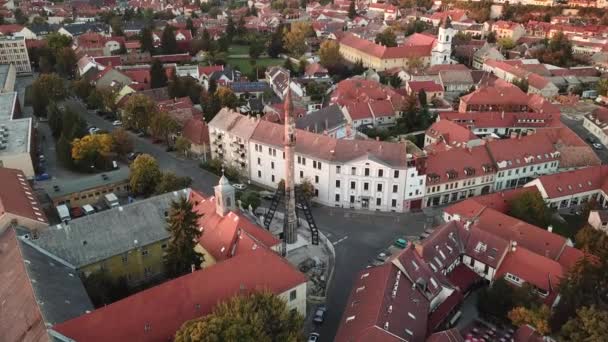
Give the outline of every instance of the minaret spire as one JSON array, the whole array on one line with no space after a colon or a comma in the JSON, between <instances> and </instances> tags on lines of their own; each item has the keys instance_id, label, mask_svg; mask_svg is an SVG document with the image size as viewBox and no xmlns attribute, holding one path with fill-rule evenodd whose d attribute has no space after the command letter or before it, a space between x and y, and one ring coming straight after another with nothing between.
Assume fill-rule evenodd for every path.
<instances>
[{"instance_id":1,"label":"minaret spire","mask_svg":"<svg viewBox=\"0 0 608 342\"><path fill-rule=\"evenodd\" d=\"M285 123L284 141L285 161L285 204L286 206L284 228L284 239L286 243L295 243L297 240L297 220L296 213L295 190L295 183L294 176L295 172L294 159L296 139L295 130L295 119L293 113L293 105L291 96L290 79L288 79L287 86L287 92L284 99Z\"/></svg>"}]
</instances>

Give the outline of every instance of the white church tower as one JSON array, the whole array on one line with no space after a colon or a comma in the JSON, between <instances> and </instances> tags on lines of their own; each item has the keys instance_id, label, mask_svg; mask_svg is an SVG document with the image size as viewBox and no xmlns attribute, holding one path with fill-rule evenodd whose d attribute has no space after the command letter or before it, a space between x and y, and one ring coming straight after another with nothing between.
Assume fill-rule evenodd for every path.
<instances>
[{"instance_id":1,"label":"white church tower","mask_svg":"<svg viewBox=\"0 0 608 342\"><path fill-rule=\"evenodd\" d=\"M215 196L216 204L216 213L222 217L229 213L230 211L235 210L235 189L229 182L225 175L222 175L217 186L214 187Z\"/></svg>"},{"instance_id":2,"label":"white church tower","mask_svg":"<svg viewBox=\"0 0 608 342\"><path fill-rule=\"evenodd\" d=\"M444 64L448 64L452 63L451 57L452 47L452 41L456 32L453 28L451 24L451 20L448 16L444 22L440 25L436 44L432 51L431 61L431 65Z\"/></svg>"}]
</instances>

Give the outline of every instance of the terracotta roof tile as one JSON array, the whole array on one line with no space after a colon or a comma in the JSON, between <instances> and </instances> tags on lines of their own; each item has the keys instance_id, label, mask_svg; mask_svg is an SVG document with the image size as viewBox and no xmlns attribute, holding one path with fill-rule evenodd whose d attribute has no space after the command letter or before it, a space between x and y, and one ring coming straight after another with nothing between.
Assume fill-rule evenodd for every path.
<instances>
[{"instance_id":1,"label":"terracotta roof tile","mask_svg":"<svg viewBox=\"0 0 608 342\"><path fill-rule=\"evenodd\" d=\"M7 213L18 216L27 218L43 224L48 224L48 220L43 210L27 180L23 172L20 170L5 168L0 168L0 217Z\"/></svg>"}]
</instances>

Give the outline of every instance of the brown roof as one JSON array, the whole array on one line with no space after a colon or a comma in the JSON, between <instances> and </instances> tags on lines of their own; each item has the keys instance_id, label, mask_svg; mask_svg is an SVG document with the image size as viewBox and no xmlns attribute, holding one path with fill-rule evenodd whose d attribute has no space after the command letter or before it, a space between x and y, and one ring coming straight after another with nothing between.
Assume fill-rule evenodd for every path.
<instances>
[{"instance_id":1,"label":"brown roof","mask_svg":"<svg viewBox=\"0 0 608 342\"><path fill-rule=\"evenodd\" d=\"M20 170L5 168L0 168L0 217L6 213L27 218L44 224L48 224L48 220L45 215L40 204L38 202L33 191L28 182L23 172Z\"/></svg>"},{"instance_id":2,"label":"brown roof","mask_svg":"<svg viewBox=\"0 0 608 342\"><path fill-rule=\"evenodd\" d=\"M327 161L346 162L359 158L370 158L393 167L406 167L406 144L385 142L373 140L350 140L338 139L328 136L297 129L296 132L296 152L305 155ZM254 141L273 146L283 147L284 126L278 124L262 120L261 119L250 137Z\"/></svg>"},{"instance_id":3,"label":"brown roof","mask_svg":"<svg viewBox=\"0 0 608 342\"><path fill-rule=\"evenodd\" d=\"M433 46L432 42L419 45L405 45L394 47L388 47L380 45L368 40L358 37L351 33L346 33L340 41L340 44L346 45L350 47L361 51L369 55L384 59L409 58L422 57L426 57L430 56L432 47Z\"/></svg>"},{"instance_id":4,"label":"brown roof","mask_svg":"<svg viewBox=\"0 0 608 342\"><path fill-rule=\"evenodd\" d=\"M50 341L42 314L39 308L22 258L15 231L11 227L0 234L0 279L0 301L2 308L2 319L0 319L0 329L3 341L28 341L32 342L45 341Z\"/></svg>"},{"instance_id":5,"label":"brown roof","mask_svg":"<svg viewBox=\"0 0 608 342\"><path fill-rule=\"evenodd\" d=\"M187 139L193 144L200 145L209 144L209 131L206 122L199 117L193 117L187 121L183 129L182 135Z\"/></svg>"}]
</instances>

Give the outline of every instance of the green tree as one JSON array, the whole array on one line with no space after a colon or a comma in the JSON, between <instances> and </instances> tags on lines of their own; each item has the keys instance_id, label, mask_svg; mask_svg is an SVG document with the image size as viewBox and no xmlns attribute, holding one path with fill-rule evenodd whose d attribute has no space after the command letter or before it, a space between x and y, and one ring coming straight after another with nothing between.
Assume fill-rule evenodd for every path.
<instances>
[{"instance_id":1,"label":"green tree","mask_svg":"<svg viewBox=\"0 0 608 342\"><path fill-rule=\"evenodd\" d=\"M164 54L172 54L176 53L178 49L177 47L177 43L175 35L175 28L170 25L166 25L162 33L161 42L161 47Z\"/></svg>"},{"instance_id":2,"label":"green tree","mask_svg":"<svg viewBox=\"0 0 608 342\"><path fill-rule=\"evenodd\" d=\"M402 84L402 80L399 76L398 74L393 74L389 79L389 84L394 88L400 88ZM425 95L426 97L426 94Z\"/></svg>"},{"instance_id":3,"label":"green tree","mask_svg":"<svg viewBox=\"0 0 608 342\"><path fill-rule=\"evenodd\" d=\"M181 177L172 172L164 172L161 176L159 181L156 185L155 190L155 194L162 194L187 188L191 185L192 181L191 177Z\"/></svg>"},{"instance_id":4,"label":"green tree","mask_svg":"<svg viewBox=\"0 0 608 342\"><path fill-rule=\"evenodd\" d=\"M171 134L176 134L179 129L179 125L167 112L161 111L162 112L157 112L151 117L149 128L150 128L150 132L154 137L159 138L165 141L165 142L169 142Z\"/></svg>"},{"instance_id":5,"label":"green tree","mask_svg":"<svg viewBox=\"0 0 608 342\"><path fill-rule=\"evenodd\" d=\"M261 200L258 192L250 190L246 190L240 197L241 205L243 209L248 209L250 205L252 209L253 210L254 210L261 204Z\"/></svg>"},{"instance_id":6,"label":"green tree","mask_svg":"<svg viewBox=\"0 0 608 342\"><path fill-rule=\"evenodd\" d=\"M223 87L220 87L216 90L215 95L219 100L221 107L227 107L233 109L235 109L238 104L238 100L236 96L233 91L229 88L225 87L221 86Z\"/></svg>"},{"instance_id":7,"label":"green tree","mask_svg":"<svg viewBox=\"0 0 608 342\"><path fill-rule=\"evenodd\" d=\"M55 102L51 102L47 107L47 114L49 126L51 130L53 137L56 139L61 135L63 127L63 112L59 108Z\"/></svg>"},{"instance_id":8,"label":"green tree","mask_svg":"<svg viewBox=\"0 0 608 342\"><path fill-rule=\"evenodd\" d=\"M576 247L580 249L598 257L602 260L608 260L608 236L602 231L596 229L589 225L586 225L578 231L575 237Z\"/></svg>"},{"instance_id":9,"label":"green tree","mask_svg":"<svg viewBox=\"0 0 608 342\"><path fill-rule=\"evenodd\" d=\"M236 33L236 29L232 16L228 16L226 30L226 36L230 42Z\"/></svg>"},{"instance_id":10,"label":"green tree","mask_svg":"<svg viewBox=\"0 0 608 342\"><path fill-rule=\"evenodd\" d=\"M174 147L178 153L184 156L187 156L189 151L190 151L191 146L191 142L186 138L182 136L181 136L176 139Z\"/></svg>"},{"instance_id":11,"label":"green tree","mask_svg":"<svg viewBox=\"0 0 608 342\"><path fill-rule=\"evenodd\" d=\"M353 66L351 72L355 75L359 75L363 74L364 71L365 73L366 68L364 67L363 62L360 58Z\"/></svg>"},{"instance_id":12,"label":"green tree","mask_svg":"<svg viewBox=\"0 0 608 342\"><path fill-rule=\"evenodd\" d=\"M425 107L428 103L427 99L427 95L424 89L421 89L418 93L418 100L421 106Z\"/></svg>"},{"instance_id":13,"label":"green tree","mask_svg":"<svg viewBox=\"0 0 608 342\"><path fill-rule=\"evenodd\" d=\"M100 270L90 274L89 276L83 279L83 284L92 302L96 308L99 308L124 298L130 295L130 291L126 279L123 277L115 280L107 271Z\"/></svg>"},{"instance_id":14,"label":"green tree","mask_svg":"<svg viewBox=\"0 0 608 342\"><path fill-rule=\"evenodd\" d=\"M201 39L201 49L204 51L208 51L210 50L212 45L212 41L208 30L205 28L203 31Z\"/></svg>"},{"instance_id":15,"label":"green tree","mask_svg":"<svg viewBox=\"0 0 608 342\"><path fill-rule=\"evenodd\" d=\"M67 136L67 134L61 134L56 144L56 154L57 158L61 164L65 167L69 169L73 168L73 161L71 157L71 140Z\"/></svg>"},{"instance_id":16,"label":"green tree","mask_svg":"<svg viewBox=\"0 0 608 342\"><path fill-rule=\"evenodd\" d=\"M123 123L126 128L132 128L140 130L147 130L149 127L151 119L157 113L156 103L148 97L142 94L134 94L129 97L126 102L123 111L122 119Z\"/></svg>"},{"instance_id":17,"label":"green tree","mask_svg":"<svg viewBox=\"0 0 608 342\"><path fill-rule=\"evenodd\" d=\"M597 84L596 87L596 89L599 95L605 96L608 95L608 79L600 79Z\"/></svg>"},{"instance_id":18,"label":"green tree","mask_svg":"<svg viewBox=\"0 0 608 342\"><path fill-rule=\"evenodd\" d=\"M103 106L103 99L99 91L98 91L94 88L93 87L91 91L89 94L86 99L86 101L88 105L88 107L93 108L102 108Z\"/></svg>"},{"instance_id":19,"label":"green tree","mask_svg":"<svg viewBox=\"0 0 608 342\"><path fill-rule=\"evenodd\" d=\"M130 167L130 183L131 191L137 194L147 196L153 193L157 184L162 176L157 161L151 156L147 154L142 154L137 157Z\"/></svg>"},{"instance_id":20,"label":"green tree","mask_svg":"<svg viewBox=\"0 0 608 342\"><path fill-rule=\"evenodd\" d=\"M165 264L167 275L173 278L189 273L193 267L200 268L201 263L204 261L202 255L195 251L195 247L201 234L198 222L201 216L193 210L192 204L185 196L176 201L172 201L167 222L167 230L170 235Z\"/></svg>"},{"instance_id":21,"label":"green tree","mask_svg":"<svg viewBox=\"0 0 608 342\"><path fill-rule=\"evenodd\" d=\"M198 82L197 80L191 77L178 77L174 74L168 85L168 90L170 98L179 98L183 97L188 96L193 103L197 104L201 102L201 94L203 90L202 86Z\"/></svg>"},{"instance_id":22,"label":"green tree","mask_svg":"<svg viewBox=\"0 0 608 342\"><path fill-rule=\"evenodd\" d=\"M53 51L57 51L62 49L66 47L70 47L72 40L71 38L65 35L61 34L57 32L52 32L47 35L45 39L47 43L48 48L49 48Z\"/></svg>"},{"instance_id":23,"label":"green tree","mask_svg":"<svg viewBox=\"0 0 608 342\"><path fill-rule=\"evenodd\" d=\"M276 30L271 36L270 41L268 45L267 52L269 56L273 58L277 58L279 54L283 53L284 51L283 43L284 39L284 28L281 23Z\"/></svg>"},{"instance_id":24,"label":"green tree","mask_svg":"<svg viewBox=\"0 0 608 342\"><path fill-rule=\"evenodd\" d=\"M109 22L112 32L113 36L124 36L123 25L123 21L121 17L117 16L113 16L110 20Z\"/></svg>"},{"instance_id":25,"label":"green tree","mask_svg":"<svg viewBox=\"0 0 608 342\"><path fill-rule=\"evenodd\" d=\"M75 77L76 73L76 64L78 60L74 51L71 47L64 47L56 52L56 63L55 67L58 73L65 76L69 78Z\"/></svg>"},{"instance_id":26,"label":"green tree","mask_svg":"<svg viewBox=\"0 0 608 342\"><path fill-rule=\"evenodd\" d=\"M511 310L508 315L513 324L517 326L528 325L533 326L537 332L543 336L551 332L550 330L548 322L551 312L548 306L543 304L539 306L530 308L519 306Z\"/></svg>"},{"instance_id":27,"label":"green tree","mask_svg":"<svg viewBox=\"0 0 608 342\"><path fill-rule=\"evenodd\" d=\"M348 16L351 20L355 18L357 14L354 0L351 0L348 11Z\"/></svg>"},{"instance_id":28,"label":"green tree","mask_svg":"<svg viewBox=\"0 0 608 342\"><path fill-rule=\"evenodd\" d=\"M284 47L290 52L292 56L300 58L299 57L306 51L307 47L306 42L306 38L310 36L313 32L311 24L307 22L295 22L291 24L291 28L289 32L285 34L283 39Z\"/></svg>"},{"instance_id":29,"label":"green tree","mask_svg":"<svg viewBox=\"0 0 608 342\"><path fill-rule=\"evenodd\" d=\"M188 29L192 34L192 36L195 36L197 31L197 30L193 23L192 18L188 18L186 21L186 29Z\"/></svg>"},{"instance_id":30,"label":"green tree","mask_svg":"<svg viewBox=\"0 0 608 342\"><path fill-rule=\"evenodd\" d=\"M146 51L152 53L154 50L154 42L153 38L152 31L150 28L146 27L141 30L139 40L140 38L141 49L142 51Z\"/></svg>"},{"instance_id":31,"label":"green tree","mask_svg":"<svg viewBox=\"0 0 608 342\"><path fill-rule=\"evenodd\" d=\"M381 32L376 35L375 43L388 47L396 47L397 45L396 36L392 29L388 28Z\"/></svg>"},{"instance_id":32,"label":"green tree","mask_svg":"<svg viewBox=\"0 0 608 342\"><path fill-rule=\"evenodd\" d=\"M279 341L294 342L305 341L302 335L303 319L297 311L292 311L287 308L285 301L273 294L267 293L255 293L248 295L237 295L226 301L218 304L212 314L184 323L175 336L175 342L211 341Z\"/></svg>"},{"instance_id":33,"label":"green tree","mask_svg":"<svg viewBox=\"0 0 608 342\"><path fill-rule=\"evenodd\" d=\"M167 86L167 76L163 64L160 60L155 58L152 63L150 70L150 85L152 89L161 88Z\"/></svg>"},{"instance_id":34,"label":"green tree","mask_svg":"<svg viewBox=\"0 0 608 342\"><path fill-rule=\"evenodd\" d=\"M83 78L84 79L78 79L71 82L71 89L74 94L75 95L81 99L86 100L87 98L90 94L93 89L93 87L87 80Z\"/></svg>"},{"instance_id":35,"label":"green tree","mask_svg":"<svg viewBox=\"0 0 608 342\"><path fill-rule=\"evenodd\" d=\"M15 20L18 25L25 25L28 21L29 20L27 16L25 15L21 9L22 8L16 8L13 13Z\"/></svg>"},{"instance_id":36,"label":"green tree","mask_svg":"<svg viewBox=\"0 0 608 342\"><path fill-rule=\"evenodd\" d=\"M568 321L562 328L560 332L560 341L576 341L597 342L601 342L605 341L608 334L608 312L604 309L600 309L595 306L591 306L589 307L583 307L577 310L576 316Z\"/></svg>"},{"instance_id":37,"label":"green tree","mask_svg":"<svg viewBox=\"0 0 608 342\"><path fill-rule=\"evenodd\" d=\"M319 52L320 64L327 68L333 68L343 63L342 57L340 53L340 49L339 45L336 41L332 40L325 40L320 46Z\"/></svg>"},{"instance_id":38,"label":"green tree","mask_svg":"<svg viewBox=\"0 0 608 342\"><path fill-rule=\"evenodd\" d=\"M31 88L32 94L32 106L35 115L39 117L46 117L46 108L51 101L58 102L66 97L66 90L63 79L56 74L42 74L32 84Z\"/></svg>"},{"instance_id":39,"label":"green tree","mask_svg":"<svg viewBox=\"0 0 608 342\"><path fill-rule=\"evenodd\" d=\"M486 38L486 41L491 44L496 43L497 41L496 35L494 31L490 31L492 32L489 32Z\"/></svg>"},{"instance_id":40,"label":"green tree","mask_svg":"<svg viewBox=\"0 0 608 342\"><path fill-rule=\"evenodd\" d=\"M120 156L124 156L129 153L133 151L134 144L132 139L125 129L121 128L117 128L111 132L112 140L112 150Z\"/></svg>"},{"instance_id":41,"label":"green tree","mask_svg":"<svg viewBox=\"0 0 608 342\"><path fill-rule=\"evenodd\" d=\"M264 51L265 47L262 42L258 40L255 40L250 43L249 48L249 56L254 60L258 58Z\"/></svg>"},{"instance_id":42,"label":"green tree","mask_svg":"<svg viewBox=\"0 0 608 342\"><path fill-rule=\"evenodd\" d=\"M515 43L512 39L508 37L506 37L498 39L498 45L504 50L509 50L514 48L515 47Z\"/></svg>"},{"instance_id":43,"label":"green tree","mask_svg":"<svg viewBox=\"0 0 608 342\"><path fill-rule=\"evenodd\" d=\"M509 215L520 219L528 223L541 227L546 228L551 221L551 212L539 192L526 192L512 199L509 203Z\"/></svg>"},{"instance_id":44,"label":"green tree","mask_svg":"<svg viewBox=\"0 0 608 342\"><path fill-rule=\"evenodd\" d=\"M518 79L520 78L516 79L511 83L521 89L523 92L527 93L528 91L529 85L527 80L525 79Z\"/></svg>"}]
</instances>

